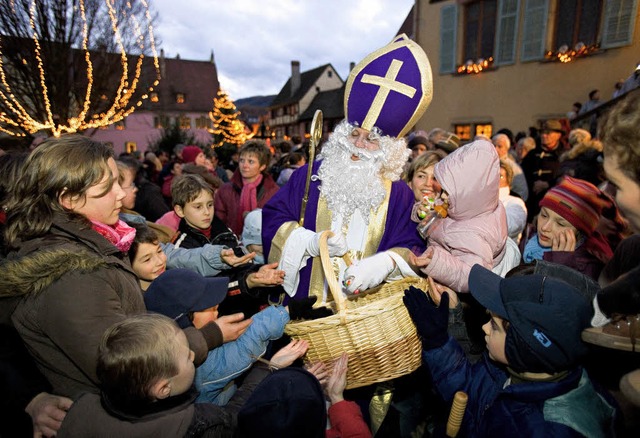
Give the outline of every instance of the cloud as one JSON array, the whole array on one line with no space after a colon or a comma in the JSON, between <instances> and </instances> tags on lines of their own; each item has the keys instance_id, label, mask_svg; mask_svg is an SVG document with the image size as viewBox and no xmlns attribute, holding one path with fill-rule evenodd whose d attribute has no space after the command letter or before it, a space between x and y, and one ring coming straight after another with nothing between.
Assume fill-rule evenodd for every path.
<instances>
[{"instance_id":1,"label":"cloud","mask_svg":"<svg viewBox=\"0 0 640 438\"><path fill-rule=\"evenodd\" d=\"M158 12L159 20L155 27L167 57L175 57L178 53L182 59L208 60L213 49L221 85L234 100L245 97L278 93L291 74L291 60L299 60L303 72L330 62L345 81L351 62L358 62L369 53L390 41L399 29L413 5L413 0L162 0L154 0L151 7Z\"/></svg>"}]
</instances>

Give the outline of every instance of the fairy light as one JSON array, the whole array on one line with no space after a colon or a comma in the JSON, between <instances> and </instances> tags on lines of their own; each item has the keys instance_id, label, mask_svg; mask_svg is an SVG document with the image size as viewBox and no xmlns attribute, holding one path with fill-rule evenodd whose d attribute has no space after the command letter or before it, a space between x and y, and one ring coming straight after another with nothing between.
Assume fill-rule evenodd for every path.
<instances>
[{"instance_id":1,"label":"fairy light","mask_svg":"<svg viewBox=\"0 0 640 438\"><path fill-rule=\"evenodd\" d=\"M254 136L254 133L248 134L245 131L246 125L238 118L241 113L223 90L219 90L216 98L214 98L213 109L209 114L213 127L207 130L219 140L214 141L212 147L219 147L226 143L241 145L246 141Z\"/></svg>"},{"instance_id":2,"label":"fairy light","mask_svg":"<svg viewBox=\"0 0 640 438\"><path fill-rule=\"evenodd\" d=\"M490 68L493 64L493 57L486 58L488 59L481 58L474 62L472 60L468 60L465 64L458 66L457 71L458 74L477 74Z\"/></svg>"},{"instance_id":3,"label":"fairy light","mask_svg":"<svg viewBox=\"0 0 640 438\"><path fill-rule=\"evenodd\" d=\"M57 138L64 133L71 133L108 126L123 120L141 106L160 82L160 67L153 32L152 19L147 0L139 0L144 10L144 23L141 23L137 16L132 13L132 2L126 2L125 7L121 12L123 20L129 18L132 24L126 31L131 33L141 53L136 57L131 78L129 72L130 61L123 42L114 0L102 0L106 6L122 70L113 101L105 111L90 114L92 101L91 96L94 84L92 55L88 45L89 38L85 4L85 0L79 0L77 5L82 23L81 31L82 35L81 48L77 50L83 52L87 76L86 90L77 115L71 116L65 121L55 120L46 83L46 74L36 22L36 0L32 0L29 5L29 23L35 58L39 85L45 114L43 120L38 120L21 104L19 99L31 99L35 96L17 96L10 83L10 66L4 66L2 52L2 37L0 36L0 95L6 111L0 113L0 131L14 136L23 136L27 133L32 134L42 131L48 131ZM143 28L148 34L148 39L156 77L152 85L142 92L136 102L132 98L138 89L144 61L145 39ZM17 15L15 0L10 3L13 11Z\"/></svg>"},{"instance_id":4,"label":"fairy light","mask_svg":"<svg viewBox=\"0 0 640 438\"><path fill-rule=\"evenodd\" d=\"M599 51L599 46L595 44L588 46L581 42L578 42L574 48L570 49L566 44L561 46L557 51L547 51L545 58L549 61L558 61L562 63L568 63L578 58L591 55Z\"/></svg>"}]
</instances>

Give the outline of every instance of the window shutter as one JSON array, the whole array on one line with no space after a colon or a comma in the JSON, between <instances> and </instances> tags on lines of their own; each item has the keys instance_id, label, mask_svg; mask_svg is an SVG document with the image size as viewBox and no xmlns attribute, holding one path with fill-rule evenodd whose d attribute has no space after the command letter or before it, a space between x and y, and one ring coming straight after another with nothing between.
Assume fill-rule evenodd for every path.
<instances>
[{"instance_id":1,"label":"window shutter","mask_svg":"<svg viewBox=\"0 0 640 438\"><path fill-rule=\"evenodd\" d=\"M618 47L631 44L634 30L637 8L637 0L610 0L605 3L605 8L604 27L602 35L601 46L604 48L609 48Z\"/></svg>"},{"instance_id":2,"label":"window shutter","mask_svg":"<svg viewBox=\"0 0 640 438\"><path fill-rule=\"evenodd\" d=\"M441 11L440 30L440 35L441 39L440 44L440 73L453 73L456 69L456 51L457 43L456 39L457 29L457 22L458 8L455 4L442 7Z\"/></svg>"},{"instance_id":3,"label":"window shutter","mask_svg":"<svg viewBox=\"0 0 640 438\"><path fill-rule=\"evenodd\" d=\"M548 7L548 0L525 0L525 9L524 11L525 17L522 42L521 61L530 61L543 59L545 51L545 41L547 25Z\"/></svg>"},{"instance_id":4,"label":"window shutter","mask_svg":"<svg viewBox=\"0 0 640 438\"><path fill-rule=\"evenodd\" d=\"M518 23L519 9L519 0L499 0L498 7L497 32L497 43L495 60L497 65L504 65L515 63L516 40Z\"/></svg>"}]
</instances>

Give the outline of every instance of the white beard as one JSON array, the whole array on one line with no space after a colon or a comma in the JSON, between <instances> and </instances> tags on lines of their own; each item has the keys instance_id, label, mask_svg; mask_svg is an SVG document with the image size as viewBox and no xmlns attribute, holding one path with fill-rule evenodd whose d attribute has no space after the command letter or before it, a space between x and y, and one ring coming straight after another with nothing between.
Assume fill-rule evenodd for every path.
<instances>
[{"instance_id":1,"label":"white beard","mask_svg":"<svg viewBox=\"0 0 640 438\"><path fill-rule=\"evenodd\" d=\"M320 190L333 214L341 215L344 219L348 219L355 209L359 209L364 220L368 223L370 212L376 210L385 198L385 191L381 171L385 157L384 150L370 151L355 147L347 137L353 128L345 129L342 123L336 129L327 142L323 144L321 156L323 160L317 173L321 181ZM351 160L352 155L358 156L360 160L356 161Z\"/></svg>"}]
</instances>

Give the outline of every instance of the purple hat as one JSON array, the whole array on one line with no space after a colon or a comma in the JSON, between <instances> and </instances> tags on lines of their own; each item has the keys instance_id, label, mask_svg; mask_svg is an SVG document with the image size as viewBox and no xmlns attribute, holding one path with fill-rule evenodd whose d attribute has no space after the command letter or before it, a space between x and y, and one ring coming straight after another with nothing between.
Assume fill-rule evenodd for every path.
<instances>
[{"instance_id":1,"label":"purple hat","mask_svg":"<svg viewBox=\"0 0 640 438\"><path fill-rule=\"evenodd\" d=\"M427 56L421 47L402 33L386 46L370 54L351 71L346 85L344 105L347 120L367 130L378 127L385 136L403 137L424 113L432 99L433 86L431 68Z\"/></svg>"}]
</instances>

